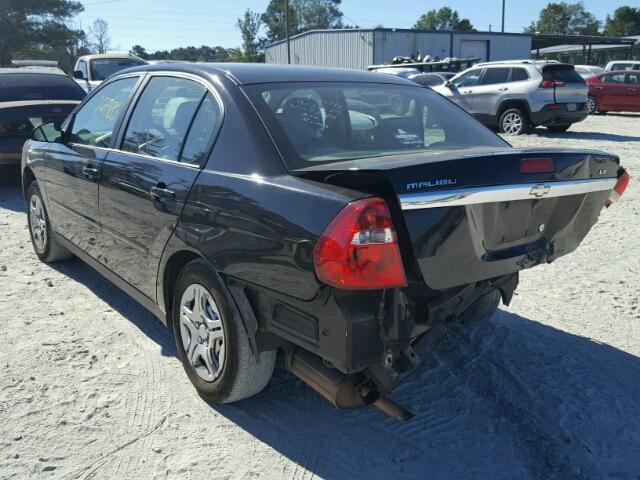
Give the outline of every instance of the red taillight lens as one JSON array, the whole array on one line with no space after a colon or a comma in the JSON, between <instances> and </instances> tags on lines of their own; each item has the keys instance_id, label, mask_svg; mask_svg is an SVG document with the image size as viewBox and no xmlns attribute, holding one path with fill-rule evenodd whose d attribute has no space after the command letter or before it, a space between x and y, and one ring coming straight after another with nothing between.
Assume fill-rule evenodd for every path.
<instances>
[{"instance_id":1,"label":"red taillight lens","mask_svg":"<svg viewBox=\"0 0 640 480\"><path fill-rule=\"evenodd\" d=\"M552 158L527 158L520 161L520 171L523 173L538 173L555 172L555 164Z\"/></svg>"},{"instance_id":2,"label":"red taillight lens","mask_svg":"<svg viewBox=\"0 0 640 480\"><path fill-rule=\"evenodd\" d=\"M553 88L554 86L554 82L550 80L543 80L540 85L540 88Z\"/></svg>"},{"instance_id":3,"label":"red taillight lens","mask_svg":"<svg viewBox=\"0 0 640 480\"><path fill-rule=\"evenodd\" d=\"M605 202L605 207L609 207L623 195L629 184L631 178L628 172L623 168L621 168L618 173L617 181L607 200Z\"/></svg>"},{"instance_id":4,"label":"red taillight lens","mask_svg":"<svg viewBox=\"0 0 640 480\"><path fill-rule=\"evenodd\" d=\"M326 229L314 248L313 258L315 271L320 281L337 288L352 290L366 290L402 287L407 285L405 274L395 232L390 213L384 200L377 198L368 198L351 202L336 216Z\"/></svg>"}]
</instances>

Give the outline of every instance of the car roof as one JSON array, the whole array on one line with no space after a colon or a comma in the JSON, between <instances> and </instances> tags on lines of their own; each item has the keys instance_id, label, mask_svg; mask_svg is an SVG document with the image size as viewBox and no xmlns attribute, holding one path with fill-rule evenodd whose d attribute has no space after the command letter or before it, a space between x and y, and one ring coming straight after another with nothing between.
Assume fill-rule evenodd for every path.
<instances>
[{"instance_id":1,"label":"car roof","mask_svg":"<svg viewBox=\"0 0 640 480\"><path fill-rule=\"evenodd\" d=\"M599 75L621 74L625 74L629 73L634 74L640 74L640 70L625 69L623 70L612 70L604 72Z\"/></svg>"},{"instance_id":2,"label":"car roof","mask_svg":"<svg viewBox=\"0 0 640 480\"><path fill-rule=\"evenodd\" d=\"M84 60L105 59L123 59L121 58L134 59L144 61L144 60L134 55L126 53L110 53L106 54L95 54L85 55L78 58L78 60Z\"/></svg>"},{"instance_id":3,"label":"car roof","mask_svg":"<svg viewBox=\"0 0 640 480\"><path fill-rule=\"evenodd\" d=\"M37 67L30 67L28 68L0 68L0 74L22 74L29 75L33 74L40 75L44 74L47 75L56 75L67 76L66 73L61 70L50 67L42 67L41 69Z\"/></svg>"},{"instance_id":4,"label":"car roof","mask_svg":"<svg viewBox=\"0 0 640 480\"><path fill-rule=\"evenodd\" d=\"M169 64L146 65L131 68L121 71L117 75L139 71L165 71L191 73L208 76L223 74L239 85L266 83L293 82L346 82L379 83L417 86L416 83L399 76L360 70L314 67L307 66L248 63L167 63Z\"/></svg>"}]
</instances>

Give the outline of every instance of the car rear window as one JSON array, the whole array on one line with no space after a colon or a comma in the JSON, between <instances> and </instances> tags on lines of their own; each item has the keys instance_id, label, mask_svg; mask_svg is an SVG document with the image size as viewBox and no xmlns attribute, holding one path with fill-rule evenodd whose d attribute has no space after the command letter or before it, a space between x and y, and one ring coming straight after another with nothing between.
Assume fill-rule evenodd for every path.
<instances>
[{"instance_id":1,"label":"car rear window","mask_svg":"<svg viewBox=\"0 0 640 480\"><path fill-rule=\"evenodd\" d=\"M584 79L577 73L572 65L547 65L542 69L543 80L558 81L568 83L584 83Z\"/></svg>"},{"instance_id":2,"label":"car rear window","mask_svg":"<svg viewBox=\"0 0 640 480\"><path fill-rule=\"evenodd\" d=\"M327 162L381 156L476 147L499 147L507 145L504 141L481 125L468 114L431 90L417 87L386 84L321 82L317 83L302 82L252 85L244 88L270 132L285 154L285 160L293 168L302 167L309 162Z\"/></svg>"},{"instance_id":3,"label":"car rear window","mask_svg":"<svg viewBox=\"0 0 640 480\"><path fill-rule=\"evenodd\" d=\"M10 73L6 74L0 74L0 102L34 100L82 100L86 94L74 81L64 75L36 73Z\"/></svg>"}]
</instances>

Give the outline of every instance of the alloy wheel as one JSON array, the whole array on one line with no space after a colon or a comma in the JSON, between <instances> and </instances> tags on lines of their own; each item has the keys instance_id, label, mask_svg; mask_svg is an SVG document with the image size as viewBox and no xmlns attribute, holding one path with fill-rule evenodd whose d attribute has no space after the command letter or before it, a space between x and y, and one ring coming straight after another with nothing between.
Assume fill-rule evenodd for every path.
<instances>
[{"instance_id":1,"label":"alloy wheel","mask_svg":"<svg viewBox=\"0 0 640 480\"><path fill-rule=\"evenodd\" d=\"M521 116L514 112L513 113L509 113L503 118L502 123L502 129L504 133L509 134L518 134L522 131L523 127L523 120Z\"/></svg>"},{"instance_id":2,"label":"alloy wheel","mask_svg":"<svg viewBox=\"0 0 640 480\"><path fill-rule=\"evenodd\" d=\"M199 284L191 284L185 290L180 301L180 333L185 354L189 363L197 375L206 382L211 382L218 378L223 370L225 357L225 344L224 327L219 309L212 296L204 286Z\"/></svg>"},{"instance_id":3,"label":"alloy wheel","mask_svg":"<svg viewBox=\"0 0 640 480\"><path fill-rule=\"evenodd\" d=\"M39 195L35 194L31 196L29 204L29 216L31 232L34 244L36 248L39 252L44 252L47 245L47 231L46 220L43 206Z\"/></svg>"},{"instance_id":4,"label":"alloy wheel","mask_svg":"<svg viewBox=\"0 0 640 480\"><path fill-rule=\"evenodd\" d=\"M595 100L591 97L588 97L587 100L587 107L589 114L591 114L595 113L596 109L596 104Z\"/></svg>"}]
</instances>

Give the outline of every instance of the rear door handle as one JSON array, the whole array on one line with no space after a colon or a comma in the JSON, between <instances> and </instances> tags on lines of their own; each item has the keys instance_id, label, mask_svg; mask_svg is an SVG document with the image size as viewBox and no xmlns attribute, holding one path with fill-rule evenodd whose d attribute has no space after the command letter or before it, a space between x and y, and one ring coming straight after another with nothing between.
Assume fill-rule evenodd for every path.
<instances>
[{"instance_id":1,"label":"rear door handle","mask_svg":"<svg viewBox=\"0 0 640 480\"><path fill-rule=\"evenodd\" d=\"M99 170L90 166L86 166L82 168L82 169L83 176L92 181L98 180L99 176Z\"/></svg>"},{"instance_id":2,"label":"rear door handle","mask_svg":"<svg viewBox=\"0 0 640 480\"><path fill-rule=\"evenodd\" d=\"M150 193L152 197L156 199L161 201L175 198L175 192L161 185L157 186L151 187Z\"/></svg>"},{"instance_id":3,"label":"rear door handle","mask_svg":"<svg viewBox=\"0 0 640 480\"><path fill-rule=\"evenodd\" d=\"M473 92L472 90L468 90L463 92L465 94L472 94Z\"/></svg>"},{"instance_id":4,"label":"rear door handle","mask_svg":"<svg viewBox=\"0 0 640 480\"><path fill-rule=\"evenodd\" d=\"M498 91L507 91L508 89L508 87L501 87L503 88L499 88Z\"/></svg>"}]
</instances>

